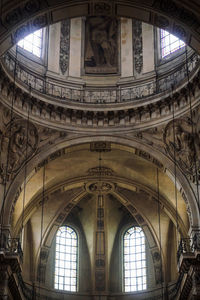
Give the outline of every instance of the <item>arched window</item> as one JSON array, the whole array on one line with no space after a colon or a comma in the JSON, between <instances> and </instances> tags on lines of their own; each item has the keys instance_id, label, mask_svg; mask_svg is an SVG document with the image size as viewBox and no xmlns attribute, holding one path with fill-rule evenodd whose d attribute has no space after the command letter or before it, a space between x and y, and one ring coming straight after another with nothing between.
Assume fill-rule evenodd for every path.
<instances>
[{"instance_id":1,"label":"arched window","mask_svg":"<svg viewBox=\"0 0 200 300\"><path fill-rule=\"evenodd\" d=\"M161 55L163 59L165 57L184 47L185 45L185 43L181 40L175 36L166 31L161 29L160 32L161 50Z\"/></svg>"},{"instance_id":2,"label":"arched window","mask_svg":"<svg viewBox=\"0 0 200 300\"><path fill-rule=\"evenodd\" d=\"M78 254L78 239L77 234L71 227L67 226L63 226L58 229L56 236L55 262L55 268L54 285L55 289L70 291L74 292L77 291L77 272L78 258L77 260Z\"/></svg>"},{"instance_id":3,"label":"arched window","mask_svg":"<svg viewBox=\"0 0 200 300\"><path fill-rule=\"evenodd\" d=\"M146 263L145 237L143 231L140 227L130 227L125 233L123 239L123 250L124 264L123 262L124 268L124 292L132 292L139 291L143 290L147 288Z\"/></svg>"},{"instance_id":4,"label":"arched window","mask_svg":"<svg viewBox=\"0 0 200 300\"><path fill-rule=\"evenodd\" d=\"M30 34L23 39L19 41L17 45L24 49L25 50L35 55L40 58L41 58L42 54L42 47L43 33L43 29L42 29L35 31L36 32Z\"/></svg>"}]
</instances>

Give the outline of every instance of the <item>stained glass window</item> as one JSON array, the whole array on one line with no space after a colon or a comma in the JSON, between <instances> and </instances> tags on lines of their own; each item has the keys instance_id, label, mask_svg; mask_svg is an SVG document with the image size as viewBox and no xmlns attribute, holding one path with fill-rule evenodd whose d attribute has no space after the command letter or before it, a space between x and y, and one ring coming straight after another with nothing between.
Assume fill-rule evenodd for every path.
<instances>
[{"instance_id":1,"label":"stained glass window","mask_svg":"<svg viewBox=\"0 0 200 300\"><path fill-rule=\"evenodd\" d=\"M58 229L56 236L56 240L55 263L54 289L69 291L73 292L77 291L77 266L78 244L78 238L76 233L71 227L63 226Z\"/></svg>"},{"instance_id":2,"label":"stained glass window","mask_svg":"<svg viewBox=\"0 0 200 300\"><path fill-rule=\"evenodd\" d=\"M143 231L140 227L130 227L125 233L123 239L123 244L124 266L124 292L132 292L144 290L147 288L146 264L146 256L145 241L145 237Z\"/></svg>"},{"instance_id":3,"label":"stained glass window","mask_svg":"<svg viewBox=\"0 0 200 300\"><path fill-rule=\"evenodd\" d=\"M166 31L161 29L160 31L161 49L161 55L163 59L165 57L184 47L185 45L185 43L181 40L175 36Z\"/></svg>"},{"instance_id":4,"label":"stained glass window","mask_svg":"<svg viewBox=\"0 0 200 300\"><path fill-rule=\"evenodd\" d=\"M37 56L37 57L41 57L42 53L42 45L43 33L43 29L42 29L35 31L36 32L30 34L23 39L19 41L17 45L31 53Z\"/></svg>"}]
</instances>

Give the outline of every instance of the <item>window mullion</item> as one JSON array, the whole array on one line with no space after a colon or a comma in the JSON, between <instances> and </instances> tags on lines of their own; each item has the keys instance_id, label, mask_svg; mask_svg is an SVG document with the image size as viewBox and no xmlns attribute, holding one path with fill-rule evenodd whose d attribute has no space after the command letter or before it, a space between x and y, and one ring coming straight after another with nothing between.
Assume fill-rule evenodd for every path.
<instances>
[{"instance_id":1,"label":"window mullion","mask_svg":"<svg viewBox=\"0 0 200 300\"><path fill-rule=\"evenodd\" d=\"M145 243L144 233L140 227L131 227L125 232L124 237L123 243L124 247L123 251L124 259L124 288L125 292L134 292L146 289L146 255L144 247Z\"/></svg>"},{"instance_id":2,"label":"window mullion","mask_svg":"<svg viewBox=\"0 0 200 300\"><path fill-rule=\"evenodd\" d=\"M73 261L74 254L77 258L78 247L77 249L77 235L75 231L70 227L66 226L63 226L58 229L56 236L56 248L55 271L55 275L54 286L56 289L74 292L77 291L77 259Z\"/></svg>"}]
</instances>

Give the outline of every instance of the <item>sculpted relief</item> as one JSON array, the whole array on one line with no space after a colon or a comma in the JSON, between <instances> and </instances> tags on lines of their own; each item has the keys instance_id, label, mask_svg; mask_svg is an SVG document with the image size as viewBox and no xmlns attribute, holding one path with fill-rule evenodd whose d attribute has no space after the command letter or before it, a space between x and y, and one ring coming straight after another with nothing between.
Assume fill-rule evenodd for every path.
<instances>
[{"instance_id":1,"label":"sculpted relief","mask_svg":"<svg viewBox=\"0 0 200 300\"><path fill-rule=\"evenodd\" d=\"M117 19L108 17L90 17L86 19L85 31L85 72L89 74L106 74L117 73L118 71L118 24Z\"/></svg>"},{"instance_id":2,"label":"sculpted relief","mask_svg":"<svg viewBox=\"0 0 200 300\"><path fill-rule=\"evenodd\" d=\"M33 124L27 124L26 121L22 122L22 121L19 123L15 123L13 127L13 131L11 136L9 145L10 153L10 160L9 162L10 172L11 170L15 172L22 163L24 161L30 157L36 149L37 143L38 142L37 133L36 129Z\"/></svg>"},{"instance_id":3,"label":"sculpted relief","mask_svg":"<svg viewBox=\"0 0 200 300\"><path fill-rule=\"evenodd\" d=\"M181 119L177 119L177 120L169 122L165 129L164 134L164 140L166 147L166 149L170 156L178 163L180 168L187 174L191 175L195 175L196 172L198 172L200 164L200 139L198 134L195 130L196 125L192 131L191 122Z\"/></svg>"},{"instance_id":4,"label":"sculpted relief","mask_svg":"<svg viewBox=\"0 0 200 300\"><path fill-rule=\"evenodd\" d=\"M9 177L15 174L26 160L28 160L33 154L36 151L38 143L38 135L37 130L32 123L27 124L27 121L23 120L16 120L10 125L8 127L5 133L2 138L1 145L2 152L0 158L1 167L0 174L1 178L7 177L7 180L9 180ZM7 174L5 174L5 169L6 171Z\"/></svg>"}]
</instances>

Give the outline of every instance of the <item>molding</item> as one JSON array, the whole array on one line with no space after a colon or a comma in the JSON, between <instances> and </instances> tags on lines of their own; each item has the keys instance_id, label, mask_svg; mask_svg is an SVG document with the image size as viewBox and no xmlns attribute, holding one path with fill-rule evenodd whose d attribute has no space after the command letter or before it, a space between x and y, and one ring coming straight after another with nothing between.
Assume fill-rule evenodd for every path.
<instances>
[{"instance_id":1,"label":"molding","mask_svg":"<svg viewBox=\"0 0 200 300\"><path fill-rule=\"evenodd\" d=\"M199 86L200 71L196 71L196 74L190 80L189 89L186 81L178 90L174 90L173 96L168 93L164 93L157 97L149 97L147 103L139 102L135 103L134 101L127 104L107 105L83 105L78 102L74 105L62 101L56 102L48 98L44 101L38 93L30 93L23 91L17 83L17 88L14 89L12 80L5 73L2 68L0 71L0 80L1 102L9 108L14 101L14 112L27 118L28 112L31 121L53 128L64 130L70 129L74 131L83 132L94 131L98 130L99 132L120 131L135 130L143 129L154 126L169 121L173 116L173 106L174 108L175 117L182 115L189 111L190 107L189 94L190 93L193 108L198 105L200 94L200 84Z\"/></svg>"},{"instance_id":2,"label":"molding","mask_svg":"<svg viewBox=\"0 0 200 300\"><path fill-rule=\"evenodd\" d=\"M63 81L63 78L59 76L44 76L44 72L37 68L32 69L19 59L16 61L16 57L12 56L11 51L5 54L1 62L4 71L10 79L12 81L14 81L14 72L16 64L15 76L17 85L24 90L29 91L30 87L33 93L45 102L52 102L60 106L78 107L81 109L94 107L98 110L101 110L102 103L106 109L120 109L121 107L140 106L149 103L149 97L152 103L152 97L156 98L154 102L158 101L159 97L162 97L162 93L171 91L172 84L175 90L181 87L186 83L185 80L186 65L185 60L181 59L181 63L176 63L176 67L174 69L174 61L167 63L167 69L165 68L161 73L158 69L157 75L154 71L144 75L139 79L133 78L135 77L119 79L117 84L105 83L100 85L100 84L84 82L83 79L69 77ZM199 60L198 55L191 51L188 61L188 68L190 79L194 77L199 67ZM141 52L138 55L142 56Z\"/></svg>"}]
</instances>

